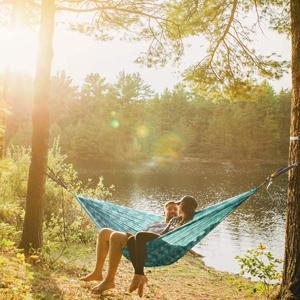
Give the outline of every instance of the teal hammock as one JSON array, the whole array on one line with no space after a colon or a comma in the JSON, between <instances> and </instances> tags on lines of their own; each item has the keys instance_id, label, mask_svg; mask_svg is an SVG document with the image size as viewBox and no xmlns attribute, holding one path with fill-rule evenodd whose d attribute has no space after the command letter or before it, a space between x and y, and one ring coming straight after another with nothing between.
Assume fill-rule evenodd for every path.
<instances>
[{"instance_id":1,"label":"teal hammock","mask_svg":"<svg viewBox=\"0 0 300 300\"><path fill-rule=\"evenodd\" d=\"M258 188L254 188L246 192L207 207L195 213L193 220L158 238L147 243L147 259L145 265L147 267L151 267L169 265L177 261L183 256L202 239L237 208L247 199L252 195L257 192ZM145 229L152 223L163 220L163 216L153 214L118 205L107 201L91 199L81 196L76 196L76 198L87 214L99 229L104 228L110 228L117 231L128 232L134 234ZM129 254L126 248L123 251L123 255L129 259Z\"/></svg>"}]
</instances>

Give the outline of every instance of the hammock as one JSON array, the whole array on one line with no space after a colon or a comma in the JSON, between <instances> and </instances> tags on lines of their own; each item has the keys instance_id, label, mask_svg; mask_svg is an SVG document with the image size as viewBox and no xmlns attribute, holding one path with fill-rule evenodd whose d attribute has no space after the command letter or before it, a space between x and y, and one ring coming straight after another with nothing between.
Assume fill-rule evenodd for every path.
<instances>
[{"instance_id":1,"label":"hammock","mask_svg":"<svg viewBox=\"0 0 300 300\"><path fill-rule=\"evenodd\" d=\"M147 243L147 259L145 263L145 267L151 267L169 265L177 261L189 251L193 247L248 198L252 195L257 192L258 188L254 188L246 192L207 207L195 213L193 220L158 238ZM81 196L76 196L76 198L87 214L99 229L106 227L117 231L128 232L134 234L145 229L152 223L163 220L163 216L156 215L115 204L107 201L91 199ZM129 254L126 247L122 254L129 260Z\"/></svg>"}]
</instances>

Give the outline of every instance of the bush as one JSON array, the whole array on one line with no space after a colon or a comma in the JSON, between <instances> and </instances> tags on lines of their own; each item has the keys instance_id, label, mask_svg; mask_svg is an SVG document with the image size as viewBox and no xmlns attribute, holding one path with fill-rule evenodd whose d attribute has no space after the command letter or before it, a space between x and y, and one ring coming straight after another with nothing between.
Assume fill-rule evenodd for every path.
<instances>
[{"instance_id":1,"label":"bush","mask_svg":"<svg viewBox=\"0 0 300 300\"><path fill-rule=\"evenodd\" d=\"M267 299L269 299L276 285L271 283L280 282L281 278L281 272L279 272L279 267L282 263L283 260L277 259L273 256L271 252L267 251L265 245L261 244L255 249L247 250L246 254L242 257L238 256L236 258L240 265L241 269L241 276L246 274L251 275L254 279L258 279L262 284L262 290L265 295Z\"/></svg>"},{"instance_id":2,"label":"bush","mask_svg":"<svg viewBox=\"0 0 300 300\"><path fill-rule=\"evenodd\" d=\"M14 239L15 241L18 235L19 237L19 232L17 232L15 227L3 222L0 222L0 251L5 251L9 250L14 247L15 244Z\"/></svg>"},{"instance_id":3,"label":"bush","mask_svg":"<svg viewBox=\"0 0 300 300\"><path fill-rule=\"evenodd\" d=\"M48 251L57 249L62 242L87 242L94 241L95 235L95 228L74 198L75 194L83 194L90 197L95 197L105 199L110 198L113 187L107 188L104 185L102 176L96 183L89 179L87 183L83 183L80 179L72 164L67 162L67 156L61 153L59 145L59 141L57 138L49 151L48 166L57 174L61 177L68 187L68 192L48 178L46 184L44 230L44 244ZM14 228L16 233L20 231L23 222L27 182L30 159L30 149L23 147L19 147L11 146L7 152L6 158L1 162L0 169L0 222L9 228ZM0 231L0 239L4 239L11 238L12 240L16 239L17 234L12 234L5 237Z\"/></svg>"}]
</instances>

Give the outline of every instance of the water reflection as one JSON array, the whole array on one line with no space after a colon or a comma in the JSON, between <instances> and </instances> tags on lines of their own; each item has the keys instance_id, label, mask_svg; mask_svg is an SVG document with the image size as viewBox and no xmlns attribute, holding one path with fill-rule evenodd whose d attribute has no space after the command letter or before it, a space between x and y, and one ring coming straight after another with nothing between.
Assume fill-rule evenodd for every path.
<instances>
[{"instance_id":1,"label":"water reflection","mask_svg":"<svg viewBox=\"0 0 300 300\"><path fill-rule=\"evenodd\" d=\"M261 182L274 169L259 170L248 172L227 172L210 168L206 170L204 168L197 172L187 173L145 172L125 171L103 171L96 176L103 175L106 185L114 184L117 188L113 195L113 200L117 203L138 209L162 214L163 205L166 200L178 199L187 194L193 195L198 201L200 207L204 207L248 190ZM239 267L234 257L238 255L242 255L250 248L256 247L261 243L265 244L270 251L278 258L283 258L285 222L284 214L286 199L286 176L276 181L276 185L271 188L272 200L264 190L253 196L248 200L197 245L194 250L204 256L205 263L220 270L232 272L239 272Z\"/></svg>"}]
</instances>

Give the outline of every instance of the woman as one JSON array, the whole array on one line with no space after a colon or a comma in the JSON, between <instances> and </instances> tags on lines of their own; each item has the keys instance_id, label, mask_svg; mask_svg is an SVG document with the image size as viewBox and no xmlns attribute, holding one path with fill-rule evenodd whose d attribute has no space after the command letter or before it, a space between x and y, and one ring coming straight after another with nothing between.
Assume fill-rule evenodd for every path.
<instances>
[{"instance_id":1,"label":"woman","mask_svg":"<svg viewBox=\"0 0 300 300\"><path fill-rule=\"evenodd\" d=\"M138 293L141 298L143 295L143 289L145 284L148 280L144 273L144 266L147 256L146 243L159 237L159 236L171 231L180 226L188 222L193 219L194 214L197 207L197 203L195 199L191 196L185 196L175 203L179 205L178 210L178 216L171 219L168 224L160 233L146 232L138 232L135 236L129 237L127 244L128 249L134 269L135 273L134 277L130 286L129 291L131 292L138 289Z\"/></svg>"},{"instance_id":2,"label":"woman","mask_svg":"<svg viewBox=\"0 0 300 300\"><path fill-rule=\"evenodd\" d=\"M101 283L94 287L92 290L93 293L101 294L103 292L107 290L115 287L115 278L118 267L121 259L123 247L124 249L127 245L128 238L132 235L127 233L115 231L109 228L105 228L100 230L98 237L96 251L96 264L93 272L81 278L82 281L101 281ZM150 225L146 230L154 232L161 232L166 226L173 217L177 215L177 211L178 205L173 201L167 201L164 206L164 220L161 222L157 222ZM102 275L103 266L106 259L107 255L109 255L108 271L104 279Z\"/></svg>"}]
</instances>

